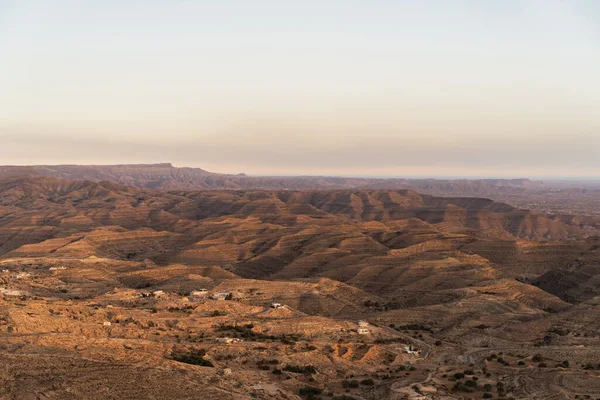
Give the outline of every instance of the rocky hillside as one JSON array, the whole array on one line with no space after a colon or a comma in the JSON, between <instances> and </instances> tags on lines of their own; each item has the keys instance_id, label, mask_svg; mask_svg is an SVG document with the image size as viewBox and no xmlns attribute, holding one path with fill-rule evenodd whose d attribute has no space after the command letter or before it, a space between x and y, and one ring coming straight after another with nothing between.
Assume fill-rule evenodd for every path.
<instances>
[{"instance_id":1,"label":"rocky hillside","mask_svg":"<svg viewBox=\"0 0 600 400\"><path fill-rule=\"evenodd\" d=\"M0 358L0 398L86 399L195 398L202 395L217 399L333 399L483 398L483 392L518 398L545 398L559 388L586 395L596 392L599 383L587 368L600 363L596 337L600 324L597 290L600 240L596 228L580 217L540 214L482 198L438 197L403 189L267 190L153 190L105 180L69 180L48 176L18 176L0 180ZM542 357L551 366L540 375ZM563 375L565 359L572 365Z\"/></svg>"}]
</instances>

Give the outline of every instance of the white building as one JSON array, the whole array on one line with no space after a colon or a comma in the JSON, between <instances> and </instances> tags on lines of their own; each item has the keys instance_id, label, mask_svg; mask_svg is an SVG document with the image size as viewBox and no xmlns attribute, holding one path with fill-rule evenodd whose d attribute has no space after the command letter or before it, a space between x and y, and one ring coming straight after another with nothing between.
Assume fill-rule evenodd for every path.
<instances>
[{"instance_id":1,"label":"white building","mask_svg":"<svg viewBox=\"0 0 600 400\"><path fill-rule=\"evenodd\" d=\"M368 334L370 333L369 329L363 328L359 328L358 330L358 334L359 334L363 335Z\"/></svg>"},{"instance_id":2,"label":"white building","mask_svg":"<svg viewBox=\"0 0 600 400\"><path fill-rule=\"evenodd\" d=\"M16 297L25 296L26 294L25 292L18 290L2 288L0 288L0 294L5 295L3 296Z\"/></svg>"},{"instance_id":3,"label":"white building","mask_svg":"<svg viewBox=\"0 0 600 400\"><path fill-rule=\"evenodd\" d=\"M222 343L227 344L237 343L241 342L241 339L228 337L219 337L221 338L217 338L214 340L218 343Z\"/></svg>"},{"instance_id":4,"label":"white building","mask_svg":"<svg viewBox=\"0 0 600 400\"><path fill-rule=\"evenodd\" d=\"M280 303L272 303L271 306L271 308L276 309L284 308L284 305Z\"/></svg>"},{"instance_id":5,"label":"white building","mask_svg":"<svg viewBox=\"0 0 600 400\"><path fill-rule=\"evenodd\" d=\"M214 300L226 300L226 299L231 297L231 293L216 293L211 296L211 298Z\"/></svg>"}]
</instances>

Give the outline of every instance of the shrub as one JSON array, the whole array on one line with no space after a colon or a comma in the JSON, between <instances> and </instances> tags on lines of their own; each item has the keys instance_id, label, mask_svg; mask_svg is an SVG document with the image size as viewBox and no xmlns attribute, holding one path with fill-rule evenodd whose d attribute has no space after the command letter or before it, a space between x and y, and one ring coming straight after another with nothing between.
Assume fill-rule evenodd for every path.
<instances>
[{"instance_id":1,"label":"shrub","mask_svg":"<svg viewBox=\"0 0 600 400\"><path fill-rule=\"evenodd\" d=\"M309 399L311 399L315 398L315 396L322 394L323 390L323 389L310 386L306 386L302 388L300 388L299 393L301 396L305 396Z\"/></svg>"},{"instance_id":2,"label":"shrub","mask_svg":"<svg viewBox=\"0 0 600 400\"><path fill-rule=\"evenodd\" d=\"M171 355L172 359L179 362L187 363L187 364L203 366L208 367L214 367L211 361L203 358L206 354L206 350L202 349L197 350L193 350L188 353L174 352Z\"/></svg>"},{"instance_id":3,"label":"shrub","mask_svg":"<svg viewBox=\"0 0 600 400\"><path fill-rule=\"evenodd\" d=\"M464 373L455 373L454 376L455 379L463 379L465 377Z\"/></svg>"},{"instance_id":4,"label":"shrub","mask_svg":"<svg viewBox=\"0 0 600 400\"><path fill-rule=\"evenodd\" d=\"M365 379L360 382L363 385L368 386L372 386L376 383L373 380L373 379L368 378L370 379Z\"/></svg>"},{"instance_id":5,"label":"shrub","mask_svg":"<svg viewBox=\"0 0 600 400\"><path fill-rule=\"evenodd\" d=\"M299 366L287 365L282 369L286 371L308 375L316 373L317 371L314 367L310 365L304 366Z\"/></svg>"}]
</instances>

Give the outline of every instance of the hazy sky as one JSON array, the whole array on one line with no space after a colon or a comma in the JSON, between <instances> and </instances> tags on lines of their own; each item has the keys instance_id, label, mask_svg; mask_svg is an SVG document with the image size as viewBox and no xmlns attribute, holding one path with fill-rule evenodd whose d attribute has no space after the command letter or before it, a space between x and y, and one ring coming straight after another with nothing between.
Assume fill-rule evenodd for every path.
<instances>
[{"instance_id":1,"label":"hazy sky","mask_svg":"<svg viewBox=\"0 0 600 400\"><path fill-rule=\"evenodd\" d=\"M171 162L179 166L196 166L218 172L243 172L257 174L318 174L400 176L469 176L600 177L600 0L195 0L0 0L0 164L115 163Z\"/></svg>"}]
</instances>

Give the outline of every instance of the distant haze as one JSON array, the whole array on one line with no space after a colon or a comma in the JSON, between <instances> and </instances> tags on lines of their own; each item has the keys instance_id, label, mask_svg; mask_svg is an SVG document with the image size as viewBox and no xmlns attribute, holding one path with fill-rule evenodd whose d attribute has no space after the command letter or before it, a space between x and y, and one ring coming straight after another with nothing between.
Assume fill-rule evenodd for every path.
<instances>
[{"instance_id":1,"label":"distant haze","mask_svg":"<svg viewBox=\"0 0 600 400\"><path fill-rule=\"evenodd\" d=\"M600 2L593 0L443 0L399 1L318 0L291 1L77 0L0 0L0 164L97 164L171 162L179 166L195 166L219 172L279 175L306 174L369 176L462 176L600 178Z\"/></svg>"}]
</instances>

